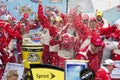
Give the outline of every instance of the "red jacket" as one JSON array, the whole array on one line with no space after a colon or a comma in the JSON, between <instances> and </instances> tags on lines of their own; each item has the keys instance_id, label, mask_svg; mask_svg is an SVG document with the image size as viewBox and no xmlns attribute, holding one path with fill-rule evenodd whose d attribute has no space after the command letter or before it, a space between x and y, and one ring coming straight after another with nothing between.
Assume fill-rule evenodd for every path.
<instances>
[{"instance_id":1,"label":"red jacket","mask_svg":"<svg viewBox=\"0 0 120 80\"><path fill-rule=\"evenodd\" d=\"M22 35L20 33L20 28L18 24L10 25L12 24L7 23L4 28L4 31L5 29L6 33L8 33L8 35L12 38L22 39Z\"/></svg>"},{"instance_id":2,"label":"red jacket","mask_svg":"<svg viewBox=\"0 0 120 80\"><path fill-rule=\"evenodd\" d=\"M110 73L107 68L103 67L101 68L97 71L97 73L95 79L96 80L112 80L110 74Z\"/></svg>"},{"instance_id":3,"label":"red jacket","mask_svg":"<svg viewBox=\"0 0 120 80\"><path fill-rule=\"evenodd\" d=\"M87 46L78 53L76 55L76 59L83 60L89 60L88 68L92 69L95 73L96 73L99 68L100 68L100 64L103 52L103 50L99 51L99 53L92 53L90 49L90 46L89 45Z\"/></svg>"}]
</instances>

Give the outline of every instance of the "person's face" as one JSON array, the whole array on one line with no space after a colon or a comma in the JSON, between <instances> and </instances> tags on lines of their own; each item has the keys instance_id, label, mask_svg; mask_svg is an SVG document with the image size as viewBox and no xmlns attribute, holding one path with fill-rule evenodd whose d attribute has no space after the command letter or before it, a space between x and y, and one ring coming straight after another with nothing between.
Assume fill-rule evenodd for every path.
<instances>
[{"instance_id":1,"label":"person's face","mask_svg":"<svg viewBox=\"0 0 120 80\"><path fill-rule=\"evenodd\" d=\"M84 19L86 20L83 20L83 24L86 24L87 25L89 20L88 19Z\"/></svg>"},{"instance_id":2,"label":"person's face","mask_svg":"<svg viewBox=\"0 0 120 80\"><path fill-rule=\"evenodd\" d=\"M57 22L56 20L55 24L57 28L58 26L58 28L63 26L62 22L60 21Z\"/></svg>"},{"instance_id":3,"label":"person's face","mask_svg":"<svg viewBox=\"0 0 120 80\"><path fill-rule=\"evenodd\" d=\"M70 25L67 30L67 33L72 34L74 33L74 30L71 25Z\"/></svg>"},{"instance_id":4,"label":"person's face","mask_svg":"<svg viewBox=\"0 0 120 80\"><path fill-rule=\"evenodd\" d=\"M99 16L99 15L95 18L99 21L103 20L102 19L102 16Z\"/></svg>"},{"instance_id":5,"label":"person's face","mask_svg":"<svg viewBox=\"0 0 120 80\"><path fill-rule=\"evenodd\" d=\"M91 49L94 53L98 53L101 49L102 51L102 46L96 46L92 44L91 45Z\"/></svg>"},{"instance_id":6,"label":"person's face","mask_svg":"<svg viewBox=\"0 0 120 80\"><path fill-rule=\"evenodd\" d=\"M111 73L114 68L113 65L109 65L109 70Z\"/></svg>"},{"instance_id":7,"label":"person's face","mask_svg":"<svg viewBox=\"0 0 120 80\"><path fill-rule=\"evenodd\" d=\"M13 76L7 79L8 80L17 80L18 77L17 76Z\"/></svg>"},{"instance_id":8,"label":"person's face","mask_svg":"<svg viewBox=\"0 0 120 80\"><path fill-rule=\"evenodd\" d=\"M89 24L90 28L95 28L97 24L97 22L95 21L90 21Z\"/></svg>"},{"instance_id":9,"label":"person's face","mask_svg":"<svg viewBox=\"0 0 120 80\"><path fill-rule=\"evenodd\" d=\"M48 10L44 12L46 13L45 14L48 16L52 16L51 12L53 11Z\"/></svg>"},{"instance_id":10,"label":"person's face","mask_svg":"<svg viewBox=\"0 0 120 80\"><path fill-rule=\"evenodd\" d=\"M20 23L26 23L28 21L26 19L22 18L20 21Z\"/></svg>"},{"instance_id":11,"label":"person's face","mask_svg":"<svg viewBox=\"0 0 120 80\"><path fill-rule=\"evenodd\" d=\"M13 24L14 21L13 20L9 18L9 19L5 21L11 24Z\"/></svg>"}]
</instances>

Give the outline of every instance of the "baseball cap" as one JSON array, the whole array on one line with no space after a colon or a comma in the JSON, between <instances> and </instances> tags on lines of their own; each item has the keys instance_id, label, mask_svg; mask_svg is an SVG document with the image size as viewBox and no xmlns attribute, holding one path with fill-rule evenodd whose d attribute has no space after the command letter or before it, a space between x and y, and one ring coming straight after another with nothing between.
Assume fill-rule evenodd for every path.
<instances>
[{"instance_id":1,"label":"baseball cap","mask_svg":"<svg viewBox=\"0 0 120 80\"><path fill-rule=\"evenodd\" d=\"M6 14L4 17L4 20L12 19L12 16L10 14Z\"/></svg>"},{"instance_id":2,"label":"baseball cap","mask_svg":"<svg viewBox=\"0 0 120 80\"><path fill-rule=\"evenodd\" d=\"M97 36L92 36L90 41L91 41L92 44L96 46L103 46L104 44L104 43L101 37Z\"/></svg>"},{"instance_id":3,"label":"baseball cap","mask_svg":"<svg viewBox=\"0 0 120 80\"><path fill-rule=\"evenodd\" d=\"M103 63L102 65L113 65L114 68L116 68L115 64L114 66L114 61L111 59L106 59Z\"/></svg>"},{"instance_id":4,"label":"baseball cap","mask_svg":"<svg viewBox=\"0 0 120 80\"><path fill-rule=\"evenodd\" d=\"M29 14L27 13L23 13L23 17L24 19L28 19L29 18Z\"/></svg>"},{"instance_id":5,"label":"baseball cap","mask_svg":"<svg viewBox=\"0 0 120 80\"><path fill-rule=\"evenodd\" d=\"M90 20L91 21L97 21L95 17L91 17Z\"/></svg>"},{"instance_id":6,"label":"baseball cap","mask_svg":"<svg viewBox=\"0 0 120 80\"><path fill-rule=\"evenodd\" d=\"M103 16L103 14L102 10L97 10L96 12L96 16Z\"/></svg>"},{"instance_id":7,"label":"baseball cap","mask_svg":"<svg viewBox=\"0 0 120 80\"><path fill-rule=\"evenodd\" d=\"M9 13L4 16L4 20L9 20L10 19L14 21L15 20L17 19L14 17Z\"/></svg>"}]
</instances>

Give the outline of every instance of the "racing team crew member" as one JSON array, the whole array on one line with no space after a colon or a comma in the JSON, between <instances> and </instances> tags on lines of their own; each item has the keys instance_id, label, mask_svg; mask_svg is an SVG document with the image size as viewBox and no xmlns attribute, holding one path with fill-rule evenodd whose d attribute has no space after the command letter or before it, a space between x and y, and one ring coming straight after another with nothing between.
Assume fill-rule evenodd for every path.
<instances>
[{"instance_id":1,"label":"racing team crew member","mask_svg":"<svg viewBox=\"0 0 120 80\"><path fill-rule=\"evenodd\" d=\"M99 36L92 36L90 42L91 43L84 48L79 51L76 55L76 59L83 60L89 60L89 62L88 67L94 71L96 73L99 68L100 68L100 64L102 59L103 51L105 49L110 49L110 50L119 48L120 44L119 46L119 42L112 41L114 42L110 41L112 42L107 42L103 41L101 37Z\"/></svg>"},{"instance_id":2,"label":"racing team crew member","mask_svg":"<svg viewBox=\"0 0 120 80\"><path fill-rule=\"evenodd\" d=\"M113 69L117 67L114 65L114 61L110 59L106 59L102 64L102 67L98 70L96 75L95 80L112 80L112 79L110 75Z\"/></svg>"}]
</instances>

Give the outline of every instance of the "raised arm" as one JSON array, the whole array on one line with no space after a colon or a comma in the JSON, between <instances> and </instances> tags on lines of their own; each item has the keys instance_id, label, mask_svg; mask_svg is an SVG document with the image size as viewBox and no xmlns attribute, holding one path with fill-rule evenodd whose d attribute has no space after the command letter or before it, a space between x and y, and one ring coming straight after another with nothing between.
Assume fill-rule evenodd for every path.
<instances>
[{"instance_id":1,"label":"raised arm","mask_svg":"<svg viewBox=\"0 0 120 80\"><path fill-rule=\"evenodd\" d=\"M48 28L49 30L50 26L50 23L47 17L44 15L43 10L42 4L42 0L39 0L38 13L38 20L40 21L43 28Z\"/></svg>"}]
</instances>

